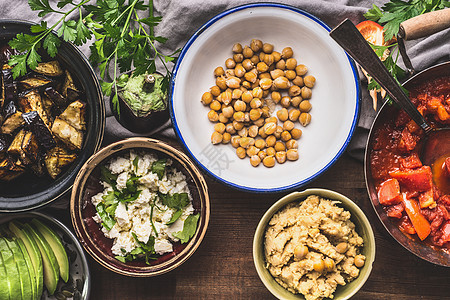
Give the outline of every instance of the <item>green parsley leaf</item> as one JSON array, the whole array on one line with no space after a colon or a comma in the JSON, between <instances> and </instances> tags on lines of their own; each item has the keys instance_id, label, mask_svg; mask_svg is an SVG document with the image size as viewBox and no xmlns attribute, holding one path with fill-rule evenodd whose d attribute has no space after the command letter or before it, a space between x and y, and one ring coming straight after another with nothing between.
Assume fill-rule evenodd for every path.
<instances>
[{"instance_id":1,"label":"green parsley leaf","mask_svg":"<svg viewBox=\"0 0 450 300\"><path fill-rule=\"evenodd\" d=\"M134 168L134 172L137 172L138 166L139 158L140 157L136 156L133 161L132 163Z\"/></svg>"},{"instance_id":2,"label":"green parsley leaf","mask_svg":"<svg viewBox=\"0 0 450 300\"><path fill-rule=\"evenodd\" d=\"M38 14L39 17L42 17L48 14L49 13L56 12L50 6L48 0L28 0L28 3L31 9L36 11L40 11Z\"/></svg>"},{"instance_id":3,"label":"green parsley leaf","mask_svg":"<svg viewBox=\"0 0 450 300\"><path fill-rule=\"evenodd\" d=\"M173 217L169 220L170 221L166 223L166 225L170 225L177 221L180 217L182 214L182 210L178 210L171 216Z\"/></svg>"},{"instance_id":4,"label":"green parsley leaf","mask_svg":"<svg viewBox=\"0 0 450 300\"><path fill-rule=\"evenodd\" d=\"M170 208L171 208L179 210L185 207L190 203L189 198L187 193L175 193L171 195L167 194L158 193L159 198L160 198L162 203Z\"/></svg>"},{"instance_id":5,"label":"green parsley leaf","mask_svg":"<svg viewBox=\"0 0 450 300\"><path fill-rule=\"evenodd\" d=\"M110 214L108 214L105 210L105 206L103 203L99 203L96 207L97 212L99 216L102 220L103 221L102 224L107 230L111 230L111 228L115 225L116 221L112 218Z\"/></svg>"},{"instance_id":6,"label":"green parsley leaf","mask_svg":"<svg viewBox=\"0 0 450 300\"><path fill-rule=\"evenodd\" d=\"M57 53L58 49L59 46L61 42L59 38L53 34L51 33L47 35L47 36L44 40L43 45L44 49L46 49L48 54L52 57L55 57Z\"/></svg>"},{"instance_id":7,"label":"green parsley leaf","mask_svg":"<svg viewBox=\"0 0 450 300\"><path fill-rule=\"evenodd\" d=\"M111 172L106 166L102 165L100 167L101 174L100 179L105 182L114 187L116 186L117 174L112 174Z\"/></svg>"},{"instance_id":8,"label":"green parsley leaf","mask_svg":"<svg viewBox=\"0 0 450 300\"><path fill-rule=\"evenodd\" d=\"M116 259L122 262L122 263L126 263L127 261L125 257L121 256L115 256L115 260Z\"/></svg>"},{"instance_id":9,"label":"green parsley leaf","mask_svg":"<svg viewBox=\"0 0 450 300\"><path fill-rule=\"evenodd\" d=\"M12 55L8 63L9 65L14 66L12 70L14 79L15 78L25 75L27 71L27 64L26 66L27 60L27 54L22 54L18 55Z\"/></svg>"},{"instance_id":10,"label":"green parsley leaf","mask_svg":"<svg viewBox=\"0 0 450 300\"><path fill-rule=\"evenodd\" d=\"M151 170L154 173L156 173L160 181L163 177L165 172L165 169L167 160L165 159L160 159L152 163Z\"/></svg>"},{"instance_id":11,"label":"green parsley leaf","mask_svg":"<svg viewBox=\"0 0 450 300\"><path fill-rule=\"evenodd\" d=\"M33 47L29 52L28 54L27 63L30 67L31 69L35 69L37 66L40 61L41 63L41 57Z\"/></svg>"},{"instance_id":12,"label":"green parsley leaf","mask_svg":"<svg viewBox=\"0 0 450 300\"><path fill-rule=\"evenodd\" d=\"M191 215L187 217L185 221L184 220L183 230L179 232L173 233L173 236L180 239L181 243L186 243L190 240L189 239L193 237L196 231L199 218L200 214L195 214L197 215Z\"/></svg>"}]
</instances>

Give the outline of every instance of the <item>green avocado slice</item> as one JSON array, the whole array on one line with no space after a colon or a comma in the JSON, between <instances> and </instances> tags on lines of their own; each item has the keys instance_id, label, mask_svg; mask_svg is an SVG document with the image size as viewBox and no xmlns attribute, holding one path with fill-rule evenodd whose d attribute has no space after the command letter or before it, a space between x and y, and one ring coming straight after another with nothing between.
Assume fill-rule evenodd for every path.
<instances>
[{"instance_id":1,"label":"green avocado slice","mask_svg":"<svg viewBox=\"0 0 450 300\"><path fill-rule=\"evenodd\" d=\"M31 234L37 244L42 256L43 266L43 277L44 283L48 291L49 295L53 295L56 289L59 277L59 266L53 251L43 236L30 225L27 222L24 226Z\"/></svg>"},{"instance_id":2,"label":"green avocado slice","mask_svg":"<svg viewBox=\"0 0 450 300\"><path fill-rule=\"evenodd\" d=\"M7 245L5 238L0 238L0 250L6 271L8 284L9 288L10 299L22 299L20 282L19 277L19 273L16 264L14 260L13 254Z\"/></svg>"},{"instance_id":3,"label":"green avocado slice","mask_svg":"<svg viewBox=\"0 0 450 300\"><path fill-rule=\"evenodd\" d=\"M20 222L15 221L11 221L9 224L9 229L13 232L15 236L21 239L24 244L31 259L32 264L36 275L36 284L37 282L36 288L37 294L36 292L37 299L40 299L43 291L43 270L42 257L38 246L33 238L29 232Z\"/></svg>"},{"instance_id":4,"label":"green avocado slice","mask_svg":"<svg viewBox=\"0 0 450 300\"><path fill-rule=\"evenodd\" d=\"M26 264L27 269L28 269L31 282L31 286L32 298L30 298L34 300L40 298L40 294L38 298L37 291L37 283L36 276L32 262L30 256L27 251L26 247L22 240L20 238L16 238L15 241L19 248L22 254Z\"/></svg>"},{"instance_id":5,"label":"green avocado slice","mask_svg":"<svg viewBox=\"0 0 450 300\"><path fill-rule=\"evenodd\" d=\"M65 249L60 239L56 233L51 229L40 221L36 219L32 219L31 223L35 226L35 227L42 235L46 240L50 246L54 253L59 266L60 274L61 278L67 283L69 276L69 262L67 254Z\"/></svg>"},{"instance_id":6,"label":"green avocado slice","mask_svg":"<svg viewBox=\"0 0 450 300\"><path fill-rule=\"evenodd\" d=\"M6 242L13 255L14 260L17 266L21 288L22 300L32 300L32 290L30 274L24 258L22 253L18 245L14 239L12 240L6 239Z\"/></svg>"},{"instance_id":7,"label":"green avocado slice","mask_svg":"<svg viewBox=\"0 0 450 300\"><path fill-rule=\"evenodd\" d=\"M9 283L4 262L2 256L0 252L0 299L3 300L9 300L10 298Z\"/></svg>"}]
</instances>

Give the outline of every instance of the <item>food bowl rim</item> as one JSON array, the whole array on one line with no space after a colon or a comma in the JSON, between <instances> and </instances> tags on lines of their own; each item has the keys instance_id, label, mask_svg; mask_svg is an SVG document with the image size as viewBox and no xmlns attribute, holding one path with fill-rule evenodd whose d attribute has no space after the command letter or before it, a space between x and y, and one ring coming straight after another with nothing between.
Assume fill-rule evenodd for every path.
<instances>
[{"instance_id":1,"label":"food bowl rim","mask_svg":"<svg viewBox=\"0 0 450 300\"><path fill-rule=\"evenodd\" d=\"M365 264L363 268L367 268L365 276L353 290L344 298L338 298L341 299L349 299L358 292L370 276L375 261L376 251L376 245L374 233L371 225L367 217L359 206L348 197L335 191L321 188L310 188L299 192L293 192L284 196L278 200L269 208L266 211L260 220L255 231L252 248L254 265L260 279L264 285L274 296L279 297L281 296L272 285L272 282L265 280L263 274L268 272L258 258L265 260L263 252L261 256L262 247L261 243L264 243L264 233L267 225L273 215L289 203L300 200L302 201L311 195L317 195L321 197L337 201L343 202L350 207L349 210L352 215L355 214L362 219L361 226L367 227L368 241L364 240L364 244L371 245L369 254L371 256L366 258ZM301 294L292 294L293 297L297 296L299 299L303 299ZM360 224L354 224L358 226ZM345 288L346 286L341 287Z\"/></svg>"},{"instance_id":2,"label":"food bowl rim","mask_svg":"<svg viewBox=\"0 0 450 300\"><path fill-rule=\"evenodd\" d=\"M352 124L347 137L340 149L332 159L320 170L311 176L291 185L277 187L268 189L251 187L234 183L224 179L211 172L205 165L201 163L191 151L187 145L180 131L173 109L174 98L173 98L175 83L180 66L183 59L190 47L203 32L216 22L224 17L236 12L247 9L263 7L268 8L278 8L292 11L310 19L318 24L328 32L332 29L317 17L301 9L289 5L278 3L269 3L263 2L259 3L246 4L234 7L224 11L218 14L212 18L203 25L195 32L184 46L173 69L170 82L169 101L170 115L174 130L182 146L191 159L204 171L213 178L235 189L249 192L262 193L273 193L285 191L290 191L303 186L314 180L326 171L338 160L345 150L350 142L359 119L361 93L358 72L355 64L352 58L345 54L350 64L353 74L356 90L356 104Z\"/></svg>"}]
</instances>

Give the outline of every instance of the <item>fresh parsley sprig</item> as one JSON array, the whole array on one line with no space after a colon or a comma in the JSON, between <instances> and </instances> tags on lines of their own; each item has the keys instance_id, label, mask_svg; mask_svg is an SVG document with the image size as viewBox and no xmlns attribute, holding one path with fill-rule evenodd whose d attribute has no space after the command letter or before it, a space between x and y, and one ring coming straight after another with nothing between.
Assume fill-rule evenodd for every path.
<instances>
[{"instance_id":1,"label":"fresh parsley sprig","mask_svg":"<svg viewBox=\"0 0 450 300\"><path fill-rule=\"evenodd\" d=\"M83 0L78 2L74 0L60 0L56 5L58 9L52 8L47 0L27 0L31 9L38 12L38 16L42 17L52 13L61 15L60 19L51 26L44 21L37 25L31 27L32 34L19 34L8 44L21 53L12 57L9 63L13 68L13 76L16 78L26 73L28 67L34 70L42 59L38 49L44 48L51 57L55 57L61 42L58 37L80 46L84 44L93 37L95 39L91 48L90 62L100 70L102 92L108 96L113 95L113 106L120 116L118 101L118 77L123 73L133 70L135 75L157 72L156 61L160 61L165 69L165 74L162 86L163 91L167 92L171 73L167 64L176 60L179 49L170 54L166 55L160 52L157 46L166 42L167 38L154 35L154 29L161 21L161 17L153 17L153 0L146 5L143 0L96 0L94 4L87 4L95 0ZM78 15L73 19L67 20L67 16L78 10ZM149 15L144 18L139 18L140 13ZM55 35L52 31L60 26ZM82 16L84 11L88 12L86 16Z\"/></svg>"}]
</instances>

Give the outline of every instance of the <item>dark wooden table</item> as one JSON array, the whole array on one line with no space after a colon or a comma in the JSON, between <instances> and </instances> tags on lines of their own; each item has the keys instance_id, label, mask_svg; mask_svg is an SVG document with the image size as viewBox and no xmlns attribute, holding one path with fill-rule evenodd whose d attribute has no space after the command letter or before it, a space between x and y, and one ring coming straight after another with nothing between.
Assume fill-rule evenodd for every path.
<instances>
[{"instance_id":1,"label":"dark wooden table","mask_svg":"<svg viewBox=\"0 0 450 300\"><path fill-rule=\"evenodd\" d=\"M255 229L264 212L277 200L288 193L268 194L254 194L234 190L207 177L211 203L211 217L207 233L201 245L191 258L180 267L164 275L153 278L129 278L108 271L92 259L89 259L92 281L91 300L157 299L270 299L274 298L261 282L256 272L252 258L252 242ZM315 187L331 189L348 196L361 207L369 219L375 232L376 246L376 257L370 277L361 290L355 295L353 299L450 299L450 268L438 267L418 258L399 245L386 231L377 217L370 203L365 187L362 163L344 154L326 173L304 188ZM60 217L69 225L68 214Z\"/></svg>"}]
</instances>

